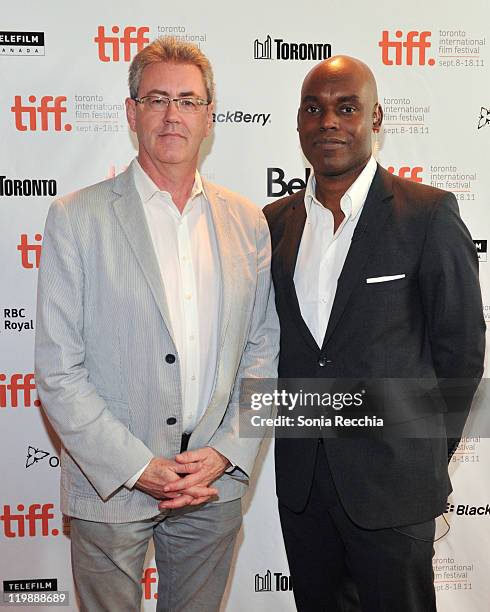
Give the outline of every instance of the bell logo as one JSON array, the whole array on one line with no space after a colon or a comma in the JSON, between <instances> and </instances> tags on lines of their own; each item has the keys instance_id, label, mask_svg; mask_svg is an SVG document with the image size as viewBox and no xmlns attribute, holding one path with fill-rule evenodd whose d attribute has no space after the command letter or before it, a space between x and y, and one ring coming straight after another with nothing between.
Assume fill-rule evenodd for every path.
<instances>
[{"instance_id":1,"label":"bell logo","mask_svg":"<svg viewBox=\"0 0 490 612\"><path fill-rule=\"evenodd\" d=\"M431 46L429 39L431 35L430 31L408 31L404 40L404 34L401 30L397 30L394 35L397 40L392 40L388 31L384 30L382 33L382 38L378 44L382 51L382 61L384 65L391 66L394 64L398 66L405 64L411 67L414 63L414 49L418 49L417 56L417 65L422 66L427 64L431 66L435 65L435 60L432 58L427 59L426 52ZM394 49L394 61L392 51Z\"/></svg>"},{"instance_id":2,"label":"bell logo","mask_svg":"<svg viewBox=\"0 0 490 612\"><path fill-rule=\"evenodd\" d=\"M400 167L397 172L394 166L388 166L387 169L390 173L406 179L421 183L423 179L420 175L423 171L423 167L410 167L406 166L404 167Z\"/></svg>"},{"instance_id":3,"label":"bell logo","mask_svg":"<svg viewBox=\"0 0 490 612\"><path fill-rule=\"evenodd\" d=\"M128 62L131 60L131 52L134 47L137 54L144 46L150 42L146 34L150 31L147 26L140 27L126 26L122 36L106 36L104 26L100 25L98 28L98 32L94 40L98 47L98 53L99 59L103 62L108 62L112 61L117 62L121 59L120 55L121 47L123 52L123 61ZM111 28L112 33L116 35L120 33L120 27L116 25Z\"/></svg>"},{"instance_id":4,"label":"bell logo","mask_svg":"<svg viewBox=\"0 0 490 612\"><path fill-rule=\"evenodd\" d=\"M54 131L71 131L73 126L69 123L62 125L62 116L67 110L65 104L67 99L66 96L42 96L39 106L36 106L36 96L32 95L28 98L30 105L24 104L21 96L15 96L13 105L10 109L14 115L15 121L15 126L18 131L49 131L51 122L53 126ZM38 115L40 119L40 129L38 122ZM27 119L27 124L24 123L24 119Z\"/></svg>"}]
</instances>

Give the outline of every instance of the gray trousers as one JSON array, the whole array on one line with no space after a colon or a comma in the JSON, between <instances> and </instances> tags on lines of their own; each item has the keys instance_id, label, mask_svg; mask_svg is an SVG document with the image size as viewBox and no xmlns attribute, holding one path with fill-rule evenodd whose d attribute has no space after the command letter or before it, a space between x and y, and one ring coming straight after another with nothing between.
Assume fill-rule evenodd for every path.
<instances>
[{"instance_id":1,"label":"gray trousers","mask_svg":"<svg viewBox=\"0 0 490 612\"><path fill-rule=\"evenodd\" d=\"M218 612L229 573L234 544L242 520L241 499L220 503L208 503L200 506L171 511L165 516L138 522L110 524L71 518L71 544L73 572L82 612L139 612L141 608L143 567L149 541L153 537L159 580L158 589L157 612Z\"/></svg>"}]
</instances>

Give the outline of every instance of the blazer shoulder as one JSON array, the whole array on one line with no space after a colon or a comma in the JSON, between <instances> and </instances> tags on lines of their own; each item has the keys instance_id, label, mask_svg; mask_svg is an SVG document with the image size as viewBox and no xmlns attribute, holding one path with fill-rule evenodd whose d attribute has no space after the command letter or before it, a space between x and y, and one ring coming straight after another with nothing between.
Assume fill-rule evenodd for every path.
<instances>
[{"instance_id":1,"label":"blazer shoulder","mask_svg":"<svg viewBox=\"0 0 490 612\"><path fill-rule=\"evenodd\" d=\"M444 190L435 187L396 176L391 175L393 195L395 199L406 199L414 209L420 208L424 210L432 210L437 207L443 202L456 202L455 196L451 192Z\"/></svg>"},{"instance_id":2,"label":"blazer shoulder","mask_svg":"<svg viewBox=\"0 0 490 612\"><path fill-rule=\"evenodd\" d=\"M262 216L260 207L246 197L223 186L203 179L203 184L205 192L208 197L216 197L219 199L225 200L229 204L232 211L241 217L257 219L255 218Z\"/></svg>"},{"instance_id":3,"label":"blazer shoulder","mask_svg":"<svg viewBox=\"0 0 490 612\"><path fill-rule=\"evenodd\" d=\"M263 209L264 214L269 224L274 223L283 217L291 208L304 202L305 189L302 189L291 195L286 196L267 205Z\"/></svg>"},{"instance_id":4,"label":"blazer shoulder","mask_svg":"<svg viewBox=\"0 0 490 612\"><path fill-rule=\"evenodd\" d=\"M118 197L114 190L114 178L110 178L72 192L56 199L55 202L65 208L67 212L95 209L100 209L101 205L108 203Z\"/></svg>"}]
</instances>

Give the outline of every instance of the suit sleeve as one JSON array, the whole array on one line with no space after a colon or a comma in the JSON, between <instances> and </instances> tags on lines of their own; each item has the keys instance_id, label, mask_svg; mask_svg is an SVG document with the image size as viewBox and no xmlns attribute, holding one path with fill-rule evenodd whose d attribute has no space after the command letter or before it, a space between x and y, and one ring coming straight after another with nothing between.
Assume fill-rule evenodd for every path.
<instances>
[{"instance_id":1,"label":"suit sleeve","mask_svg":"<svg viewBox=\"0 0 490 612\"><path fill-rule=\"evenodd\" d=\"M251 318L251 322L245 347L240 363L229 403L223 420L209 444L225 456L246 475L250 476L261 442L261 438L252 438L240 437L239 424L240 409L239 404L240 388L242 379L275 379L277 375L277 364L279 348L279 321L276 313L274 292L270 271L271 257L270 234L263 214L260 210L257 234L257 280L254 303Z\"/></svg>"},{"instance_id":2,"label":"suit sleeve","mask_svg":"<svg viewBox=\"0 0 490 612\"><path fill-rule=\"evenodd\" d=\"M37 390L46 414L65 447L102 499L107 499L154 456L151 452L108 408L106 402L97 392L84 365L85 351L83 330L84 326L84 270L66 208L61 202L54 202L48 214L44 234L41 264L39 272L35 353L35 369Z\"/></svg>"},{"instance_id":3,"label":"suit sleeve","mask_svg":"<svg viewBox=\"0 0 490 612\"><path fill-rule=\"evenodd\" d=\"M485 326L478 274L478 260L473 241L459 214L458 204L453 194L447 194L435 209L430 220L419 273L419 279L434 367L447 408L446 425L448 436L448 452L449 458L457 448L471 405L473 397L483 373L485 345Z\"/></svg>"}]
</instances>

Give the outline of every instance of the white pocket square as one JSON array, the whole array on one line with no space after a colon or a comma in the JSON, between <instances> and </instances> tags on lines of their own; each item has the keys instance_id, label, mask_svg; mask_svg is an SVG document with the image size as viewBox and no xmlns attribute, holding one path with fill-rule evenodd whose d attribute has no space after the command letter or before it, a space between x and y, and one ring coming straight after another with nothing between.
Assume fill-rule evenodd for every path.
<instances>
[{"instance_id":1,"label":"white pocket square","mask_svg":"<svg viewBox=\"0 0 490 612\"><path fill-rule=\"evenodd\" d=\"M398 275L387 276L375 277L367 278L365 282L369 284L374 283L378 283L387 282L404 278L406 274L400 274Z\"/></svg>"}]
</instances>

